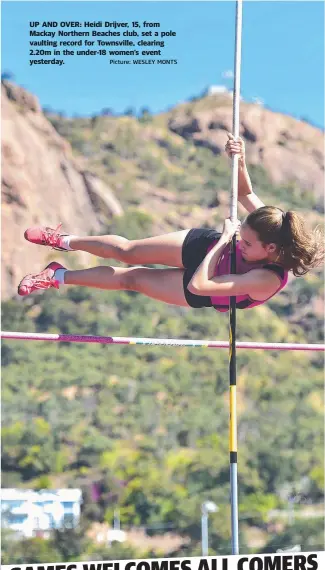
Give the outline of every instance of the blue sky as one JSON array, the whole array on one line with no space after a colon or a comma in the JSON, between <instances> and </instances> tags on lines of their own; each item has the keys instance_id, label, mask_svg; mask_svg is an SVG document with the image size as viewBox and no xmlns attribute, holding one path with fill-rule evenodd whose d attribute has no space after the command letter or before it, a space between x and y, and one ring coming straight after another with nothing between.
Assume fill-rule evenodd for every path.
<instances>
[{"instance_id":1,"label":"blue sky","mask_svg":"<svg viewBox=\"0 0 325 570\"><path fill-rule=\"evenodd\" d=\"M155 113L201 93L206 86L225 84L232 87L232 81L221 76L226 70L234 70L235 1L199 2L81 2L28 2L2 1L2 71L13 71L16 82L37 95L42 105L69 114L91 115L107 106L120 113L130 106L136 109L147 106ZM306 118L324 128L324 2L303 1L244 1L243 23L242 78L242 95L248 101L257 96L273 109L299 117ZM161 66L151 65L109 65L106 57L70 57L62 67L47 65L29 67L29 22L34 20L77 21L155 21L161 24L160 30L174 30L178 35L167 40L163 58L177 58L178 65Z\"/></svg>"}]
</instances>

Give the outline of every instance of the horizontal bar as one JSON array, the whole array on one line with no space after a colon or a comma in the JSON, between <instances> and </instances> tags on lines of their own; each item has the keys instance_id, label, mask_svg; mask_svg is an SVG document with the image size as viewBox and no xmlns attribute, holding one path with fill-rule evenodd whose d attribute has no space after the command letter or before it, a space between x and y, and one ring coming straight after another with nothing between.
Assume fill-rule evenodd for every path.
<instances>
[{"instance_id":1,"label":"horizontal bar","mask_svg":"<svg viewBox=\"0 0 325 570\"><path fill-rule=\"evenodd\" d=\"M54 334L33 333L1 331L0 336L4 339L29 340L43 341L66 342L94 343L103 344L132 345L178 346L216 348L229 348L229 341L223 341L197 340L173 339L143 338L123 337L111 337L84 335ZM285 343L269 343L247 342L237 342L235 347L257 350L320 351L325 351L325 344L307 344Z\"/></svg>"}]
</instances>

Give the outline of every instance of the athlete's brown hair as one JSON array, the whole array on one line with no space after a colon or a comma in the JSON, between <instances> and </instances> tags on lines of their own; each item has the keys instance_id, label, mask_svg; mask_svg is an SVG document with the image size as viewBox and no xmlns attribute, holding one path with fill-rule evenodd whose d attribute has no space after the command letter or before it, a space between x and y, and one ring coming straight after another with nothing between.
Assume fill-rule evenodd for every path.
<instances>
[{"instance_id":1,"label":"athlete's brown hair","mask_svg":"<svg viewBox=\"0 0 325 570\"><path fill-rule=\"evenodd\" d=\"M291 270L295 276L300 276L305 274L313 268L321 264L324 260L324 236L321 230L317 228L313 231L307 230L303 217L294 211L289 211L285 212L278 208L270 206L263 206L248 215L245 221L249 226L253 230L257 233L260 241L264 244L274 243L277 247L279 255L279 260L287 270Z\"/></svg>"}]
</instances>

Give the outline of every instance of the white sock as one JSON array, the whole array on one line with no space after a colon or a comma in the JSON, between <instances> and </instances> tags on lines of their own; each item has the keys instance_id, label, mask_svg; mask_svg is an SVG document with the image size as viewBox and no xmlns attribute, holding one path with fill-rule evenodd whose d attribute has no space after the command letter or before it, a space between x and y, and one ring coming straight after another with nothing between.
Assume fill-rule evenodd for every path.
<instances>
[{"instance_id":1,"label":"white sock","mask_svg":"<svg viewBox=\"0 0 325 570\"><path fill-rule=\"evenodd\" d=\"M54 274L54 278L60 283L58 284L64 284L64 276L67 269L59 268L61 269L57 269Z\"/></svg>"},{"instance_id":2,"label":"white sock","mask_svg":"<svg viewBox=\"0 0 325 570\"><path fill-rule=\"evenodd\" d=\"M78 236L70 235L65 235L67 236L62 236L60 240L60 246L63 247L69 251L73 250L72 249L70 246L70 242L71 238L77 237Z\"/></svg>"}]
</instances>

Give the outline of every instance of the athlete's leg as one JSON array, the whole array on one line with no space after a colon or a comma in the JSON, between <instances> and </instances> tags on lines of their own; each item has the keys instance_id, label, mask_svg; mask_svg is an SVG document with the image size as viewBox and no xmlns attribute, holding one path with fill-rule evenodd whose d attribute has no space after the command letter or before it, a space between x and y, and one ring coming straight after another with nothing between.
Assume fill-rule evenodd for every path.
<instances>
[{"instance_id":1,"label":"athlete's leg","mask_svg":"<svg viewBox=\"0 0 325 570\"><path fill-rule=\"evenodd\" d=\"M133 265L159 264L174 267L182 268L182 248L184 240L189 230L180 231L149 238L136 240L129 240L121 236L111 235L84 237L71 237L69 245L74 250L82 250L103 258L109 258Z\"/></svg>"},{"instance_id":2,"label":"athlete's leg","mask_svg":"<svg viewBox=\"0 0 325 570\"><path fill-rule=\"evenodd\" d=\"M158 269L143 267L135 267L127 268L103 266L93 268L73 271L66 271L64 275L64 283L74 285L85 286L109 290L130 290L139 292L149 297L166 303L180 306L189 307L184 295L183 286L183 270L179 268L162 269Z\"/></svg>"},{"instance_id":3,"label":"athlete's leg","mask_svg":"<svg viewBox=\"0 0 325 570\"><path fill-rule=\"evenodd\" d=\"M55 229L49 227L41 226L28 228L24 234L25 239L30 242L38 245L49 246L55 249L66 251L70 248L74 250L82 250L103 258L110 258L124 262L131 265L140 264L158 264L182 268L182 248L184 240L189 230L184 230L146 239L130 240L120 236L112 235L83 237L61 233L61 224Z\"/></svg>"}]
</instances>

